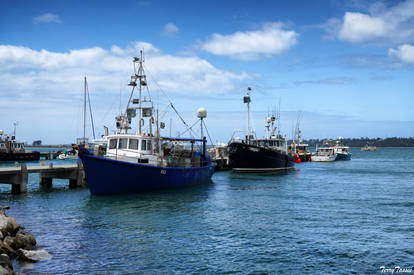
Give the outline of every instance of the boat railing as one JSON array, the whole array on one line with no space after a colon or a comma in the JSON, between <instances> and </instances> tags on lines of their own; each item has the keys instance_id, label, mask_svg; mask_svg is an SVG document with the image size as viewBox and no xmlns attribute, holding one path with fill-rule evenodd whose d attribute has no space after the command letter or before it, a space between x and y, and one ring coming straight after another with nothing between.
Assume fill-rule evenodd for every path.
<instances>
[{"instance_id":1,"label":"boat railing","mask_svg":"<svg viewBox=\"0 0 414 275\"><path fill-rule=\"evenodd\" d=\"M234 138L234 135L237 133L245 133L249 134L249 132L249 131L245 130L235 130L232 135L230 140L229 143L232 142L241 142L244 140L240 138ZM253 134L248 138L252 139L256 139L256 135L255 131L250 131L250 134L251 133Z\"/></svg>"}]
</instances>

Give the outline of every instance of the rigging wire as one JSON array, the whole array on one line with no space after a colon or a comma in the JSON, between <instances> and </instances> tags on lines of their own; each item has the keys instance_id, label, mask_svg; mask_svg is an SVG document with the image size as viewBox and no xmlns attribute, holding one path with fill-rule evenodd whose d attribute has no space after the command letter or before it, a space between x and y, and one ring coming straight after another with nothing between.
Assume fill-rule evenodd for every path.
<instances>
[{"instance_id":1,"label":"rigging wire","mask_svg":"<svg viewBox=\"0 0 414 275\"><path fill-rule=\"evenodd\" d=\"M190 130L191 132L192 130L192 128L197 124L199 124L197 123L201 120L197 120L194 124L185 131L182 133L181 132L179 136L181 136L185 134L186 132ZM195 135L193 132L194 135L192 136L196 136Z\"/></svg>"},{"instance_id":2,"label":"rigging wire","mask_svg":"<svg viewBox=\"0 0 414 275\"><path fill-rule=\"evenodd\" d=\"M85 77L86 85L86 90L88 98L88 103L90 112L91 122L92 130L94 139L96 139L95 135L94 124L92 112L90 98L88 85Z\"/></svg>"},{"instance_id":3,"label":"rigging wire","mask_svg":"<svg viewBox=\"0 0 414 275\"><path fill-rule=\"evenodd\" d=\"M170 105L182 122L188 129L189 127L188 125L182 117L178 112L174 106L168 95L166 94L155 79L152 74L145 65L145 69L149 74L153 81L158 87L161 92L165 95L170 104ZM192 132L191 128L190 131L191 132Z\"/></svg>"},{"instance_id":4,"label":"rigging wire","mask_svg":"<svg viewBox=\"0 0 414 275\"><path fill-rule=\"evenodd\" d=\"M203 119L202 122L204 125L208 136L210 140L211 145L213 145L212 139L209 133L206 125Z\"/></svg>"}]
</instances>

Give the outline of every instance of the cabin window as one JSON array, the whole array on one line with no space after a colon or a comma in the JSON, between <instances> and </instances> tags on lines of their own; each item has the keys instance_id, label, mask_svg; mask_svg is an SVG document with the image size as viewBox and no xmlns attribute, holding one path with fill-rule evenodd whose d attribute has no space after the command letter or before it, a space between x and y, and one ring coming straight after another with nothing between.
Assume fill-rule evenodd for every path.
<instances>
[{"instance_id":1,"label":"cabin window","mask_svg":"<svg viewBox=\"0 0 414 275\"><path fill-rule=\"evenodd\" d=\"M126 149L127 147L127 140L129 139L124 138L120 138L119 141L118 145L118 149Z\"/></svg>"},{"instance_id":2,"label":"cabin window","mask_svg":"<svg viewBox=\"0 0 414 275\"><path fill-rule=\"evenodd\" d=\"M138 149L138 140L136 139L130 139L129 142L129 149L139 150Z\"/></svg>"},{"instance_id":3,"label":"cabin window","mask_svg":"<svg viewBox=\"0 0 414 275\"><path fill-rule=\"evenodd\" d=\"M151 140L148 140L147 143L147 150L152 150L152 147Z\"/></svg>"},{"instance_id":4,"label":"cabin window","mask_svg":"<svg viewBox=\"0 0 414 275\"><path fill-rule=\"evenodd\" d=\"M147 149L147 141L145 140L141 140L141 149L142 151L146 151Z\"/></svg>"},{"instance_id":5,"label":"cabin window","mask_svg":"<svg viewBox=\"0 0 414 275\"><path fill-rule=\"evenodd\" d=\"M117 145L117 139L112 139L110 140L109 149L115 149Z\"/></svg>"}]
</instances>

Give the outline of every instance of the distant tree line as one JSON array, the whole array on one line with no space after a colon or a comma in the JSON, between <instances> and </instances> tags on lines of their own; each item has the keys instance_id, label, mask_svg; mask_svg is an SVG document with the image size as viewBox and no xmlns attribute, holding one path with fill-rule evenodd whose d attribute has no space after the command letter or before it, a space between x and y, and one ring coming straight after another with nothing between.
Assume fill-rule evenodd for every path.
<instances>
[{"instance_id":1,"label":"distant tree line","mask_svg":"<svg viewBox=\"0 0 414 275\"><path fill-rule=\"evenodd\" d=\"M359 138L343 138L342 140L344 145L352 147L362 147L366 145L381 147L414 147L414 137L405 138L397 137L392 137L383 139L381 138L372 138L363 137ZM317 143L320 146L326 139L310 139L308 140L303 140L303 143L307 143L310 147L314 147Z\"/></svg>"}]
</instances>

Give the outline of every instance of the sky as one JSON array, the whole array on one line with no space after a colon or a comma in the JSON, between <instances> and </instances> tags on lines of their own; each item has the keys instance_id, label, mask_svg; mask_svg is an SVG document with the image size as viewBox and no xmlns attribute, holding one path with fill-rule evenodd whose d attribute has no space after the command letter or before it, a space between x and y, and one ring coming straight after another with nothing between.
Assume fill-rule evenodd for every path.
<instances>
[{"instance_id":1,"label":"sky","mask_svg":"<svg viewBox=\"0 0 414 275\"><path fill-rule=\"evenodd\" d=\"M248 87L252 87L251 98L252 124L258 136L264 136L266 116L280 113L280 132L290 139L298 122L304 138L407 137L414 137L414 0L372 1L365 0L351 1L330 0L300 1L149 1L42 1L0 0L0 128L7 134L13 134L15 122L17 139L30 143L34 140L42 140L43 144L69 144L83 135L83 80L87 77L96 136L103 134L103 125L115 131L115 116L125 109L130 92L129 81L134 71L132 58L144 50L148 86L161 118L167 124L162 135L177 135L186 129L171 108L164 108L171 101L189 126L197 121L196 112L199 107L207 108L205 123L212 141L228 142L235 130L247 129L247 110L242 99ZM93 139L91 123L88 119L87 136ZM200 129L195 126L194 132L199 133Z\"/></svg>"}]
</instances>

